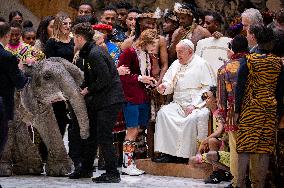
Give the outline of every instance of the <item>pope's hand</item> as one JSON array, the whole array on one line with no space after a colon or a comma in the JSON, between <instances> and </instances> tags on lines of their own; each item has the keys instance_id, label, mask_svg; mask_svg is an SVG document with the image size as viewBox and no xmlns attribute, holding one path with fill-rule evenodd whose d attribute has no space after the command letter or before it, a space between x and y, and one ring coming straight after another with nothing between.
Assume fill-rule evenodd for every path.
<instances>
[{"instance_id":1,"label":"pope's hand","mask_svg":"<svg viewBox=\"0 0 284 188\"><path fill-rule=\"evenodd\" d=\"M166 86L164 84L160 84L157 88L157 91L161 94L163 94L165 92Z\"/></svg>"},{"instance_id":2,"label":"pope's hand","mask_svg":"<svg viewBox=\"0 0 284 188\"><path fill-rule=\"evenodd\" d=\"M186 116L187 115L188 115L192 113L193 111L194 109L195 111L195 106L191 105L189 106L185 109Z\"/></svg>"}]
</instances>

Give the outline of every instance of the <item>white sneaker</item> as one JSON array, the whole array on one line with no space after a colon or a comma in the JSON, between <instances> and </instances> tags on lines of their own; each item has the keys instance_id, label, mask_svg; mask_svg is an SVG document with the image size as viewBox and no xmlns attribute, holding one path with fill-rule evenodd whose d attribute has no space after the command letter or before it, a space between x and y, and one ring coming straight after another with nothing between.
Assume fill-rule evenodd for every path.
<instances>
[{"instance_id":1,"label":"white sneaker","mask_svg":"<svg viewBox=\"0 0 284 188\"><path fill-rule=\"evenodd\" d=\"M127 167L123 167L122 165L122 175L138 176L144 174L145 172L141 170L139 170L135 165L131 165Z\"/></svg>"}]
</instances>

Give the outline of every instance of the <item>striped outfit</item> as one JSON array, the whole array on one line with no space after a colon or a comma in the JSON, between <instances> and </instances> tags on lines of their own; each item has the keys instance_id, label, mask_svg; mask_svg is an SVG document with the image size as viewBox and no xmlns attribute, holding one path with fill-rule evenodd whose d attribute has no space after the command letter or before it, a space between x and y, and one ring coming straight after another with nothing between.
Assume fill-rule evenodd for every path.
<instances>
[{"instance_id":1,"label":"striped outfit","mask_svg":"<svg viewBox=\"0 0 284 188\"><path fill-rule=\"evenodd\" d=\"M281 71L282 66L279 58L271 54L260 54L254 53L246 56L248 72L247 79L245 86L245 90L242 102L238 125L239 129L237 133L237 152L258 153L272 153L275 145L276 111L277 107L276 94L276 89L277 81Z\"/></svg>"}]
</instances>

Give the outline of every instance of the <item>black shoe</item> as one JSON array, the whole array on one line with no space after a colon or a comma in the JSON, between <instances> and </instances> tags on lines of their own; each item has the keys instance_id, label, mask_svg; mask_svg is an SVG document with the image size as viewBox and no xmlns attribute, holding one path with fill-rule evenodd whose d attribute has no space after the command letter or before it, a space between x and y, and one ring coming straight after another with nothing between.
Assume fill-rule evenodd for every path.
<instances>
[{"instance_id":1,"label":"black shoe","mask_svg":"<svg viewBox=\"0 0 284 188\"><path fill-rule=\"evenodd\" d=\"M76 170L70 174L69 175L69 179L74 179L87 178L91 178L93 176L93 172L91 170L90 172L88 171Z\"/></svg>"},{"instance_id":2,"label":"black shoe","mask_svg":"<svg viewBox=\"0 0 284 188\"><path fill-rule=\"evenodd\" d=\"M220 179L218 171L213 171L213 172L208 178L204 180L205 184L217 184L221 182L221 177Z\"/></svg>"},{"instance_id":3,"label":"black shoe","mask_svg":"<svg viewBox=\"0 0 284 188\"><path fill-rule=\"evenodd\" d=\"M96 183L118 183L122 180L121 179L119 174L110 174L104 173L100 176L95 178L92 178L92 181Z\"/></svg>"},{"instance_id":4,"label":"black shoe","mask_svg":"<svg viewBox=\"0 0 284 188\"><path fill-rule=\"evenodd\" d=\"M176 163L181 164L187 164L189 160L188 158L177 157L176 162Z\"/></svg>"},{"instance_id":5,"label":"black shoe","mask_svg":"<svg viewBox=\"0 0 284 188\"><path fill-rule=\"evenodd\" d=\"M227 181L227 182L232 180L233 178L232 174L228 171L223 170L219 169L221 170L218 170L218 173L221 181Z\"/></svg>"},{"instance_id":6,"label":"black shoe","mask_svg":"<svg viewBox=\"0 0 284 188\"><path fill-rule=\"evenodd\" d=\"M176 162L174 159L174 157L170 155L167 154L163 154L159 157L153 158L152 161L158 163L172 163Z\"/></svg>"},{"instance_id":7,"label":"black shoe","mask_svg":"<svg viewBox=\"0 0 284 188\"><path fill-rule=\"evenodd\" d=\"M227 186L223 188L234 188L232 183Z\"/></svg>"}]
</instances>

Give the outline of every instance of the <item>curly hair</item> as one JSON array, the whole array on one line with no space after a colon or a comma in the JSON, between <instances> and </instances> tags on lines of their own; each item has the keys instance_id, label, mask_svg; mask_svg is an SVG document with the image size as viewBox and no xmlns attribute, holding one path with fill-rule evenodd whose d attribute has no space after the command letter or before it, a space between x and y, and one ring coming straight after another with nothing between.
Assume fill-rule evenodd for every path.
<instances>
[{"instance_id":1,"label":"curly hair","mask_svg":"<svg viewBox=\"0 0 284 188\"><path fill-rule=\"evenodd\" d=\"M248 8L250 9L246 9L241 15L242 19L243 17L247 17L250 20L251 24L263 24L263 18L259 10L252 8Z\"/></svg>"},{"instance_id":2,"label":"curly hair","mask_svg":"<svg viewBox=\"0 0 284 188\"><path fill-rule=\"evenodd\" d=\"M55 17L53 16L47 16L45 17L44 17L40 23L36 32L36 38L39 39L42 45L45 46L46 42L49 38L48 34L48 30L47 29L51 21L55 19Z\"/></svg>"},{"instance_id":3,"label":"curly hair","mask_svg":"<svg viewBox=\"0 0 284 188\"><path fill-rule=\"evenodd\" d=\"M75 35L81 35L85 40L90 42L91 41L93 40L94 33L95 33L90 23L84 22L86 23L80 23L76 25L73 27L73 31Z\"/></svg>"},{"instance_id":4,"label":"curly hair","mask_svg":"<svg viewBox=\"0 0 284 188\"><path fill-rule=\"evenodd\" d=\"M158 33L156 29L147 29L143 31L139 37L136 42L136 46L139 47L144 47L149 44L153 44L155 39L159 38L158 37Z\"/></svg>"},{"instance_id":5,"label":"curly hair","mask_svg":"<svg viewBox=\"0 0 284 188\"><path fill-rule=\"evenodd\" d=\"M252 34L254 34L254 38L255 37L258 44L258 45L268 43L274 40L274 34L272 29L270 28L265 27L267 26L256 24L252 24L251 26L250 24L249 32Z\"/></svg>"}]
</instances>

